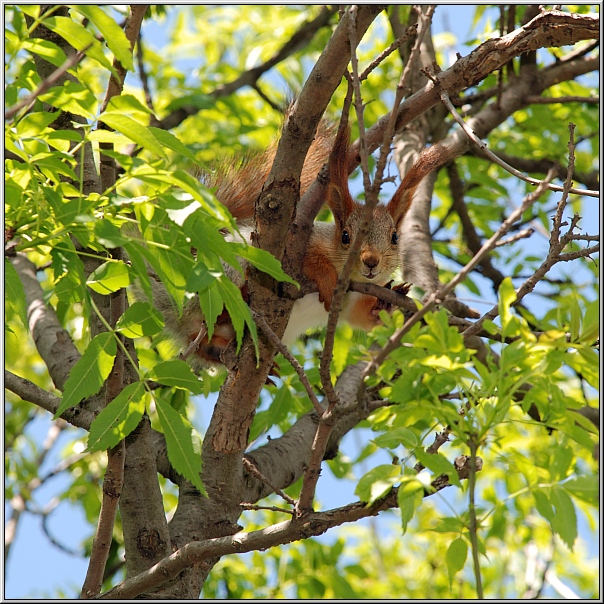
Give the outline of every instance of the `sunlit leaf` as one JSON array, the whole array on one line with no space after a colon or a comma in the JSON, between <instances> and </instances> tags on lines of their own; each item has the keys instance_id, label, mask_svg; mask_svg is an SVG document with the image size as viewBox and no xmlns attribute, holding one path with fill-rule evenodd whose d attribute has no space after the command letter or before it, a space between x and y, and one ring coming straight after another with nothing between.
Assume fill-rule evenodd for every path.
<instances>
[{"instance_id":1,"label":"sunlit leaf","mask_svg":"<svg viewBox=\"0 0 604 604\"><path fill-rule=\"evenodd\" d=\"M202 495L207 495L200 477L201 467L201 456L196 444L192 426L184 417L158 396L155 400L160 421L166 440L168 457L174 469L197 488Z\"/></svg>"},{"instance_id":2,"label":"sunlit leaf","mask_svg":"<svg viewBox=\"0 0 604 604\"><path fill-rule=\"evenodd\" d=\"M56 419L67 409L78 404L85 398L97 393L103 385L112 368L117 349L116 340L113 334L105 332L99 334L93 338L84 353L71 370L63 390L63 397L55 415Z\"/></svg>"},{"instance_id":3,"label":"sunlit leaf","mask_svg":"<svg viewBox=\"0 0 604 604\"><path fill-rule=\"evenodd\" d=\"M101 412L91 424L87 448L88 453L110 448L115 446L137 426L145 410L145 400L147 396L143 382L136 382L125 387Z\"/></svg>"}]
</instances>

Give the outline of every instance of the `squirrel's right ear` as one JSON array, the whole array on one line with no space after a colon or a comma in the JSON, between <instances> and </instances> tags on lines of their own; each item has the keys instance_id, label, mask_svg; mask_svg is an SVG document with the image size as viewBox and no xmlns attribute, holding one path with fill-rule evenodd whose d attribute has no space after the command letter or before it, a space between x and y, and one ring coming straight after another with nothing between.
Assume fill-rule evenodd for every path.
<instances>
[{"instance_id":1,"label":"squirrel's right ear","mask_svg":"<svg viewBox=\"0 0 604 604\"><path fill-rule=\"evenodd\" d=\"M354 208L354 202L350 194L348 186L348 152L350 133L349 126L339 127L329 159L329 181L327 191L327 202L334 215L341 225L345 222L352 212Z\"/></svg>"},{"instance_id":2,"label":"squirrel's right ear","mask_svg":"<svg viewBox=\"0 0 604 604\"><path fill-rule=\"evenodd\" d=\"M333 214L335 219L342 229L347 219L353 211L354 203L348 190L347 183L345 190L333 182L329 182L327 186L327 203Z\"/></svg>"}]
</instances>

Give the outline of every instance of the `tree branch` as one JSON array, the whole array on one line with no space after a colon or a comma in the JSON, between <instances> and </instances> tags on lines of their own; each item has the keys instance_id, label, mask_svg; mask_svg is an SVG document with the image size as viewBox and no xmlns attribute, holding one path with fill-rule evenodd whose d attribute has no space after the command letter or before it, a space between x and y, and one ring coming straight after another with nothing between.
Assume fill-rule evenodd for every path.
<instances>
[{"instance_id":1,"label":"tree branch","mask_svg":"<svg viewBox=\"0 0 604 604\"><path fill-rule=\"evenodd\" d=\"M57 397L24 378L20 377L5 369L4 372L4 384L6 388L20 397L24 400L44 409L54 415L59 407L62 398ZM76 427L89 430L91 424L95 417L94 413L79 406L75 406L65 411L60 417Z\"/></svg>"},{"instance_id":2,"label":"tree branch","mask_svg":"<svg viewBox=\"0 0 604 604\"><path fill-rule=\"evenodd\" d=\"M495 245L502 236L507 233L515 221L519 219L523 212L531 206L546 189L547 179L532 194L525 197L520 207L513 211L494 234L481 248L470 261L453 279L436 291L431 293L423 307L410 318L389 338L388 342L373 358L368 364L364 372L364 378L373 375L379 366L398 345L402 338L412 326L416 323L440 301L444 299L467 275ZM463 334L464 335L476 327L477 322ZM547 176L551 178L551 174Z\"/></svg>"},{"instance_id":3,"label":"tree branch","mask_svg":"<svg viewBox=\"0 0 604 604\"><path fill-rule=\"evenodd\" d=\"M62 390L72 368L79 359L80 355L67 332L60 323L53 309L44 303L44 293L36 277L36 266L20 253L11 259L23 285L25 293L30 331L37 349L48 369L51 378L58 389Z\"/></svg>"},{"instance_id":4,"label":"tree branch","mask_svg":"<svg viewBox=\"0 0 604 604\"><path fill-rule=\"evenodd\" d=\"M240 532L231 536L190 542L168 557L163 559L147 571L128 579L99 597L102 599L129 599L159 586L179 574L185 569L222 556L261 550L323 534L328 530L345 523L354 522L367 517L374 516L385 510L398 507L397 496L399 488L393 488L386 496L369 505L364 502L353 503L343 507L321 512L310 512L301 519L292 519L253 532ZM457 458L456 465L460 479L467 479L469 475L468 458ZM441 480L439 476L432 484L433 490L425 493L426 497L449 486L448 480Z\"/></svg>"},{"instance_id":5,"label":"tree branch","mask_svg":"<svg viewBox=\"0 0 604 604\"><path fill-rule=\"evenodd\" d=\"M510 59L532 50L574 44L581 40L599 39L599 16L570 14L557 11L547 11L539 14L524 26L502 37L486 41L468 55L459 59L452 67L435 75L435 82L430 81L402 104L397 115L396 130L400 131L403 127L438 103L440 90L446 90L451 96L477 84L488 75L508 63ZM561 74L577 71L577 59L563 64L557 63L544 70L543 77L537 78L533 77L527 90L523 97L535 96L554 83L570 77ZM371 152L377 148L383 139L383 133L389 119L388 115L380 119L368 132L367 146ZM349 154L349 174L355 169L359 162L358 142L351 147ZM599 57L579 59L582 67L591 71L599 68ZM486 123L480 128L472 126L478 136L483 136L496 126ZM504 88L503 95L511 88L518 94L517 82L523 80L522 76ZM558 80L548 77L555 72L558 76Z\"/></svg>"},{"instance_id":6,"label":"tree branch","mask_svg":"<svg viewBox=\"0 0 604 604\"><path fill-rule=\"evenodd\" d=\"M219 86L207 95L215 99L230 95L237 90L245 86L254 87L262 75L295 52L305 44L309 42L318 30L328 24L333 14L338 11L336 7L324 6L316 18L303 24L297 32L268 60L264 63L243 73L231 82ZM151 126L168 130L174 128L180 124L187 118L200 112L198 107L186 105L160 120L151 119Z\"/></svg>"}]
</instances>

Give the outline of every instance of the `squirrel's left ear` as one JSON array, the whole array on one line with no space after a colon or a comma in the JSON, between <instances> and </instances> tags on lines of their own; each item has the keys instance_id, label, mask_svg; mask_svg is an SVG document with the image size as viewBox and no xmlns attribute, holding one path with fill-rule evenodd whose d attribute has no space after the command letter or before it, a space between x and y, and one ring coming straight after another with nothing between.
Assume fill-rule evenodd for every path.
<instances>
[{"instance_id":1,"label":"squirrel's left ear","mask_svg":"<svg viewBox=\"0 0 604 604\"><path fill-rule=\"evenodd\" d=\"M387 210L392 216L396 229L398 230L410 207L417 185L409 189L404 180L403 181L394 194L387 206Z\"/></svg>"},{"instance_id":2,"label":"squirrel's left ear","mask_svg":"<svg viewBox=\"0 0 604 604\"><path fill-rule=\"evenodd\" d=\"M398 229L410 207L416 190L422 179L456 157L455 146L445 146L442 141L422 151L418 158L402 180L401 184L393 196L387 207Z\"/></svg>"}]
</instances>

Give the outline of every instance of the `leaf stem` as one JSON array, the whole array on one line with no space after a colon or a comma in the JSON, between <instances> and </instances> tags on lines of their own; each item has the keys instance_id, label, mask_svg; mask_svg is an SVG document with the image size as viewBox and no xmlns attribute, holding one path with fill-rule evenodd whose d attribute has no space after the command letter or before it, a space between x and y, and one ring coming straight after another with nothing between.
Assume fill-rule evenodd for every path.
<instances>
[{"instance_id":1,"label":"leaf stem","mask_svg":"<svg viewBox=\"0 0 604 604\"><path fill-rule=\"evenodd\" d=\"M478 546L477 523L475 503L476 469L476 457L478 445L475 440L475 436L471 435L468 442L470 450L470 470L468 478L469 504L469 514L470 524L469 529L472 553L474 573L475 574L477 598L481 600L484 598L480 568L479 553Z\"/></svg>"}]
</instances>

